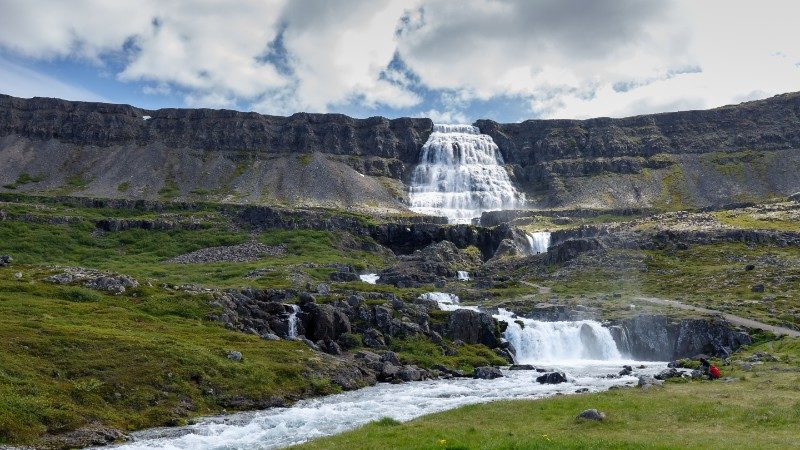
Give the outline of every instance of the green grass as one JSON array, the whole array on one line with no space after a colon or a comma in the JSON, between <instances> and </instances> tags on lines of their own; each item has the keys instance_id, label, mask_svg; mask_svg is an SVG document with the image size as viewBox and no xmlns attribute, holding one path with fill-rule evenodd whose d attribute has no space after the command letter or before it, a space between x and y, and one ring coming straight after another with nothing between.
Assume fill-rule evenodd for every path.
<instances>
[{"instance_id":1,"label":"green grass","mask_svg":"<svg viewBox=\"0 0 800 450\"><path fill-rule=\"evenodd\" d=\"M728 244L694 245L685 250L608 250L602 260L585 259L574 268L552 267L545 276L532 277L528 280L551 287L553 295L563 298L574 297L574 303L601 307L606 318L642 313L641 309L630 310L631 298L638 296L650 296L676 300L693 305L710 308L778 325L800 328L800 273L796 270L800 265L800 249L793 247L781 247L766 245L750 247L744 244ZM587 297L619 293L621 298L608 298L593 301ZM757 284L765 284L765 292L752 292L751 287ZM749 271L744 269L750 263L756 267Z\"/></svg>"},{"instance_id":2,"label":"green grass","mask_svg":"<svg viewBox=\"0 0 800 450\"><path fill-rule=\"evenodd\" d=\"M587 449L606 448L625 449L644 448L663 449L696 448L797 448L797 428L800 421L800 341L787 339L758 346L749 351L767 351L778 356L783 362L758 366L751 372L743 372L735 366L722 366L723 375L734 377L732 383L701 381L667 384L664 388L644 391L636 388L615 390L589 395L571 395L531 401L504 401L470 406L422 417L400 425L386 418L350 432L313 441L294 448L303 449L345 449L352 450L382 448L405 449L521 449L556 448ZM575 418L582 410L596 408L608 414L604 422L580 421Z\"/></svg>"},{"instance_id":3,"label":"green grass","mask_svg":"<svg viewBox=\"0 0 800 450\"><path fill-rule=\"evenodd\" d=\"M236 397L254 402L330 391L313 379L323 376L321 360L300 343L287 341L264 341L255 336L227 330L217 323L203 320L212 311L206 296L170 293L142 287L123 296L110 296L79 287L64 287L38 282L36 272L26 268L0 269L0 443L33 443L44 433L57 433L71 430L95 420L126 430L145 427L181 423L189 416L215 413L224 408L231 409ZM226 355L231 349L243 352L244 360L240 363L227 360ZM13 280L12 273L19 269L26 274L22 280Z\"/></svg>"},{"instance_id":4,"label":"green grass","mask_svg":"<svg viewBox=\"0 0 800 450\"><path fill-rule=\"evenodd\" d=\"M0 223L0 240L3 252L11 254L20 264L41 265L76 265L126 274L142 279L155 279L160 283L179 284L193 283L225 287L245 286L268 287L291 287L286 279L287 271L310 262L320 265L337 263L353 265L357 267L373 267L383 264L382 257L363 251L352 251L336 247L338 233L312 230L270 230L257 235L261 241L270 245L284 244L288 248L285 255L263 258L258 261L245 263L169 264L163 262L176 256L207 247L239 244L251 239L247 233L240 231L229 231L218 226L195 230L152 231L137 229L95 235L93 224L85 223L57 225L27 223L8 220ZM264 278L252 280L244 278L249 271L266 267L276 268L275 272ZM306 269L317 281L326 281L330 269Z\"/></svg>"},{"instance_id":5,"label":"green grass","mask_svg":"<svg viewBox=\"0 0 800 450\"><path fill-rule=\"evenodd\" d=\"M391 349L396 352L404 363L417 365L423 368L430 368L437 363L450 368L456 368L472 374L474 367L492 365L505 365L507 362L485 346L466 344L455 347L456 355L446 356L440 347L426 338L420 337L410 337L400 340L394 340L391 344Z\"/></svg>"}]
</instances>

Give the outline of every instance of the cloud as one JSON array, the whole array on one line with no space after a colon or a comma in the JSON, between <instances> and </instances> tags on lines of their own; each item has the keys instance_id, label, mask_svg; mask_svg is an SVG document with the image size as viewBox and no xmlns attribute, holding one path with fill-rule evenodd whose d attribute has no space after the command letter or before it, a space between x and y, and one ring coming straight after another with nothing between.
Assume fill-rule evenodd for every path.
<instances>
[{"instance_id":1,"label":"cloud","mask_svg":"<svg viewBox=\"0 0 800 450\"><path fill-rule=\"evenodd\" d=\"M429 117L434 123L443 124L452 124L467 123L469 118L462 112L453 110L443 111L435 109L430 109L426 111L421 111L412 115L416 117Z\"/></svg>"},{"instance_id":2,"label":"cloud","mask_svg":"<svg viewBox=\"0 0 800 450\"><path fill-rule=\"evenodd\" d=\"M0 50L34 60L80 61L122 82L138 84L142 93L149 96L182 94L185 106L242 107L273 114L287 114L297 111L351 111L392 115L424 113L449 122L482 116L479 108L516 102L506 118L517 119L522 112L531 117L563 117L616 116L685 108L706 108L800 89L800 31L793 21L800 15L800 2L777 0L756 3L743 0L593 0L409 0L243 0L239 1L77 0L70 2L54 0L1 0ZM19 74L24 68L4 65L4 88L9 92L65 92L72 96L90 97L92 93L36 73L39 87ZM485 109L502 120L503 109Z\"/></svg>"}]
</instances>

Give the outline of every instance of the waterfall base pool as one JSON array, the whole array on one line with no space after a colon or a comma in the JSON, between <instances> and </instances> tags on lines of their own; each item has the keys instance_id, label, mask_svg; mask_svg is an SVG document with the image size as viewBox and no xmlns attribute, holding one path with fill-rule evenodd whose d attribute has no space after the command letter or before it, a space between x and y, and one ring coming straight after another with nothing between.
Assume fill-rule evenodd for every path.
<instances>
[{"instance_id":1,"label":"waterfall base pool","mask_svg":"<svg viewBox=\"0 0 800 450\"><path fill-rule=\"evenodd\" d=\"M504 377L492 380L470 379L435 380L398 384L382 383L374 386L330 396L300 401L292 407L265 410L204 419L196 424L184 427L153 429L132 433L133 442L117 447L124 449L239 449L248 450L280 448L319 437L340 433L385 417L406 421L423 415L456 408L464 405L510 399L535 399L561 394L573 394L576 390L586 388L590 393L605 390L613 386L635 386L639 375L653 375L666 368L666 363L626 361L584 361L550 363L540 367L563 371L567 374L568 382L559 384L539 384L534 380L540 374L532 370L503 370ZM634 366L633 376L607 377L612 374L616 376L625 364ZM638 369L641 364L646 368Z\"/></svg>"}]
</instances>

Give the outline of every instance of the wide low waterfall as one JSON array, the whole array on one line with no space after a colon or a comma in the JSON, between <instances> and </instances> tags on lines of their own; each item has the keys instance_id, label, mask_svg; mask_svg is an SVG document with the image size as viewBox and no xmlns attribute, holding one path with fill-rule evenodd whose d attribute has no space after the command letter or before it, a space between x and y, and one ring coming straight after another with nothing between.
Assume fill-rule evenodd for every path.
<instances>
[{"instance_id":1,"label":"wide low waterfall","mask_svg":"<svg viewBox=\"0 0 800 450\"><path fill-rule=\"evenodd\" d=\"M542 232L535 232L526 234L527 239L529 244L530 250L532 254L539 254L547 252L550 245L551 239L551 233L546 231Z\"/></svg>"},{"instance_id":2,"label":"wide low waterfall","mask_svg":"<svg viewBox=\"0 0 800 450\"><path fill-rule=\"evenodd\" d=\"M514 346L516 362L521 363L554 362L588 360L619 360L623 358L609 330L596 321L588 320L547 322L518 317L512 313L501 308L495 318L508 324L504 337Z\"/></svg>"},{"instance_id":3,"label":"wide low waterfall","mask_svg":"<svg viewBox=\"0 0 800 450\"><path fill-rule=\"evenodd\" d=\"M609 329L602 326L599 322L591 320L546 322L520 317L500 307L494 318L508 324L502 336L514 346L516 363L545 363L587 361L603 361L622 360L623 356L617 346ZM460 309L480 310L476 306L461 306L459 297L455 294L440 292L431 292L420 295L420 299L435 301L441 310L454 311Z\"/></svg>"},{"instance_id":4,"label":"wide low waterfall","mask_svg":"<svg viewBox=\"0 0 800 450\"><path fill-rule=\"evenodd\" d=\"M506 170L503 166L504 162L498 147L490 136L480 133L477 127L466 125L434 125L433 131L422 149L419 162L413 172L409 196L412 210L419 213L446 216L451 223L469 223L471 219L479 217L483 211L510 209L518 208L525 204L525 197L513 185Z\"/></svg>"}]
</instances>

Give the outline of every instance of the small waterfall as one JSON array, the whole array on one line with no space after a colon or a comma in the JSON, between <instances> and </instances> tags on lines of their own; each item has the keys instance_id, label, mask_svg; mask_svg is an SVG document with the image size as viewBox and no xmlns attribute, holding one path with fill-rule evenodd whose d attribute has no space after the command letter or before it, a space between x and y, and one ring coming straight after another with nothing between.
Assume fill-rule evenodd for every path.
<instances>
[{"instance_id":1,"label":"small waterfall","mask_svg":"<svg viewBox=\"0 0 800 450\"><path fill-rule=\"evenodd\" d=\"M367 274L363 274L359 275L359 279L364 282L370 284L376 284L376 283L380 277L380 276L375 273L369 273Z\"/></svg>"},{"instance_id":2,"label":"small waterfall","mask_svg":"<svg viewBox=\"0 0 800 450\"><path fill-rule=\"evenodd\" d=\"M457 274L457 279L461 281L469 281L470 279L469 275L467 271L458 271Z\"/></svg>"},{"instance_id":3,"label":"small waterfall","mask_svg":"<svg viewBox=\"0 0 800 450\"><path fill-rule=\"evenodd\" d=\"M530 250L532 254L539 254L547 252L550 245L551 239L551 233L544 231L542 232L538 232L530 233L526 234L529 245Z\"/></svg>"},{"instance_id":4,"label":"small waterfall","mask_svg":"<svg viewBox=\"0 0 800 450\"><path fill-rule=\"evenodd\" d=\"M598 322L590 320L574 321L546 322L518 317L509 311L501 308L495 318L508 324L504 337L512 344L516 351L516 359L518 363L527 363L584 360L620 360L622 356L614 340L610 331Z\"/></svg>"},{"instance_id":5,"label":"small waterfall","mask_svg":"<svg viewBox=\"0 0 800 450\"><path fill-rule=\"evenodd\" d=\"M300 311L300 307L297 305L291 305L292 311L289 316L288 321L289 325L288 336L289 339L293 339L298 336L297 329L297 322L298 320L297 315Z\"/></svg>"},{"instance_id":6,"label":"small waterfall","mask_svg":"<svg viewBox=\"0 0 800 450\"><path fill-rule=\"evenodd\" d=\"M478 311L478 308L474 306L461 306L459 297L455 294L440 292L430 292L420 295L418 298L422 300L432 300L436 302L439 308L444 311L454 311L460 309L470 309L468 310Z\"/></svg>"},{"instance_id":7,"label":"small waterfall","mask_svg":"<svg viewBox=\"0 0 800 450\"><path fill-rule=\"evenodd\" d=\"M513 209L525 205L525 197L513 185L504 167L504 162L498 147L489 135L481 134L477 127L466 125L434 125L434 129L421 151L419 164L414 169L409 195L412 210L419 213L446 216L451 223L469 223L471 219L479 217L483 211Z\"/></svg>"}]
</instances>

